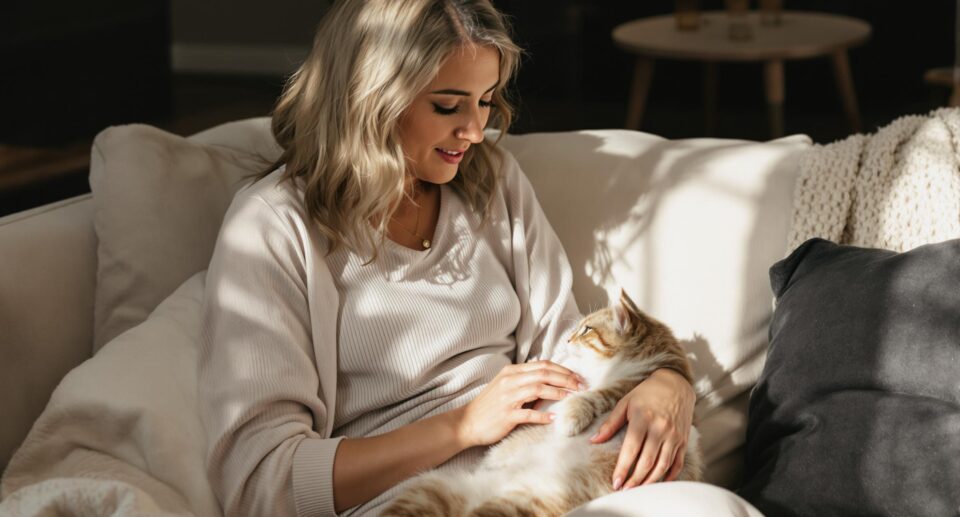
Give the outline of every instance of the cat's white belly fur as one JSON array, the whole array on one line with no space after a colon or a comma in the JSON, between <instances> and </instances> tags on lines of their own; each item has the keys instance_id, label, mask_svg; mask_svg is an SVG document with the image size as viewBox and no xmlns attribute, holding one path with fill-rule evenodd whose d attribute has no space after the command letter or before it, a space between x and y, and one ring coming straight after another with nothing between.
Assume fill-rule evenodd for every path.
<instances>
[{"instance_id":1,"label":"cat's white belly fur","mask_svg":"<svg viewBox=\"0 0 960 517\"><path fill-rule=\"evenodd\" d=\"M573 370L586 380L588 392L572 393L560 401L538 401L533 409L554 413L557 419L546 425L533 424L517 427L503 441L491 448L473 471L431 472L421 475L418 483L397 499L385 514L398 516L427 515L440 517L452 514L467 515L476 508L509 514L528 512L549 515L562 515L577 505L612 492L612 475L629 425L625 425L605 443L595 444L589 440L610 415L609 410L588 420L594 413L615 404L613 397L625 395L624 381L637 383L675 356L676 351L664 350L650 356L621 361L582 352L582 347L562 347L552 360ZM679 479L698 480L702 469L702 456L699 452L699 432L691 427L686 454L687 461Z\"/></svg>"},{"instance_id":2,"label":"cat's white belly fur","mask_svg":"<svg viewBox=\"0 0 960 517\"><path fill-rule=\"evenodd\" d=\"M570 479L568 474L595 462L595 452L601 451L618 454L627 429L626 425L607 441L601 444L593 444L588 441L610 413L606 413L598 418L580 434L568 436L563 432L559 421L538 427L528 426L515 430L510 441L493 447L475 471L470 476L472 504L478 504L493 497L512 497L511 494L537 494L543 496L550 494L561 494L568 490L565 481ZM694 457L694 449L698 447L699 433L692 427L686 457ZM612 485L606 488L612 492Z\"/></svg>"},{"instance_id":3,"label":"cat's white belly fur","mask_svg":"<svg viewBox=\"0 0 960 517\"><path fill-rule=\"evenodd\" d=\"M421 475L419 485L434 487L425 498L428 502L422 511L407 512L397 511L395 515L428 515L437 517L450 515L451 507L442 505L438 508L429 501L436 497L436 490L457 495L460 499L454 515L467 515L471 509L496 500L521 501L534 499L547 500L553 499L564 500L574 488L580 492L579 504L612 493L612 469L624 438L626 426L608 441L601 444L592 444L588 440L607 417L604 413L581 433L574 436L566 436L557 424L530 425L515 429L504 441L491 449L474 471L461 470L443 473L432 471ZM692 470L698 473L701 467L698 451L699 433L692 427L686 457L694 462ZM593 473L587 480L571 475L584 469ZM607 469L597 469L598 454L606 459ZM570 510L571 506L545 513L559 515ZM392 506L384 514L391 515Z\"/></svg>"},{"instance_id":4,"label":"cat's white belly fur","mask_svg":"<svg viewBox=\"0 0 960 517\"><path fill-rule=\"evenodd\" d=\"M603 422L599 419L581 433L574 436L566 436L556 423L544 425L541 430L527 428L515 430L515 434L529 434L529 443L518 444L514 442L505 447L499 445L492 448L474 473L474 480L480 490L475 491L479 500L489 498L491 494L507 496L512 493L521 493L545 495L553 493L560 493L566 490L564 480L568 479L567 474L593 462L592 454L593 450L619 451L626 431L622 430L604 444L590 444L589 439ZM518 435L513 440L525 441ZM508 478L511 482L505 483Z\"/></svg>"}]
</instances>

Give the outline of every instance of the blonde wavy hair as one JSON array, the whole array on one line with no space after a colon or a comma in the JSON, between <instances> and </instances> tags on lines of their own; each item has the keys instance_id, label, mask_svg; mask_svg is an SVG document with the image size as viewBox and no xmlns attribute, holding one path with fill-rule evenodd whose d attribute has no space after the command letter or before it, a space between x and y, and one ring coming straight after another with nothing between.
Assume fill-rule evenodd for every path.
<instances>
[{"instance_id":1,"label":"blonde wavy hair","mask_svg":"<svg viewBox=\"0 0 960 517\"><path fill-rule=\"evenodd\" d=\"M494 91L489 125L505 135L514 115L505 90L518 65L521 50L512 41L506 20L487 0L338 0L318 25L311 52L297 71L290 76L272 114L272 131L283 152L276 162L257 176L258 181L283 164L283 180L303 179L305 209L330 243L329 252L344 244L356 252L370 253L369 261L374 260L386 234L387 224L403 198L407 164L401 146L398 124L401 115L436 76L444 60L456 49L466 46L488 46L500 51L500 80ZM486 141L469 147L450 185L485 219L493 194L498 184L495 142Z\"/></svg>"}]
</instances>

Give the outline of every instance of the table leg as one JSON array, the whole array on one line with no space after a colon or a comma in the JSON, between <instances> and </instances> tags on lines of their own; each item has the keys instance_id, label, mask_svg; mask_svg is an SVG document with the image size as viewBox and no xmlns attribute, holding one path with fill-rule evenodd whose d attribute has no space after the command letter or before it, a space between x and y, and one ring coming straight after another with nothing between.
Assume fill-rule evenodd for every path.
<instances>
[{"instance_id":1,"label":"table leg","mask_svg":"<svg viewBox=\"0 0 960 517\"><path fill-rule=\"evenodd\" d=\"M768 105L772 137L776 138L783 135L784 120L783 115L783 104L785 95L784 76L784 68L782 60L770 60L765 63L764 71L765 89L766 98Z\"/></svg>"},{"instance_id":2,"label":"table leg","mask_svg":"<svg viewBox=\"0 0 960 517\"><path fill-rule=\"evenodd\" d=\"M846 116L853 132L861 132L861 123L853 81L846 50L838 50L833 53L832 57L838 89L842 99Z\"/></svg>"},{"instance_id":3,"label":"table leg","mask_svg":"<svg viewBox=\"0 0 960 517\"><path fill-rule=\"evenodd\" d=\"M704 120L705 136L713 136L715 132L716 126L717 98L717 66L715 62L706 62L704 65Z\"/></svg>"},{"instance_id":4,"label":"table leg","mask_svg":"<svg viewBox=\"0 0 960 517\"><path fill-rule=\"evenodd\" d=\"M628 129L639 130L652 78L653 68L653 58L638 57L636 61L627 112L626 127Z\"/></svg>"}]
</instances>

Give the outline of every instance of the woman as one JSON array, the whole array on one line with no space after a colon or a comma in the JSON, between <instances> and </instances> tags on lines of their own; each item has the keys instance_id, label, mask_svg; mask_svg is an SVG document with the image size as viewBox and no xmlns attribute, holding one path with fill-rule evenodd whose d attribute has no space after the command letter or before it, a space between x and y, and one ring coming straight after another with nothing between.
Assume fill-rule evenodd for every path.
<instances>
[{"instance_id":1,"label":"woman","mask_svg":"<svg viewBox=\"0 0 960 517\"><path fill-rule=\"evenodd\" d=\"M501 15L485 0L344 0L334 5L319 26L311 54L289 82L274 112L273 130L284 151L277 164L236 196L225 218L208 274L199 390L208 440L208 473L227 515L375 514L418 470L475 464L485 449L520 424L549 424L551 415L529 408L536 399L556 400L583 387L576 373L549 361L553 347L580 317L571 290L571 272L562 249L515 160L484 137L488 123L506 132L512 112L503 92L517 65L519 50L511 41ZM593 441L605 441L626 424L628 433L611 483L621 489L675 477L681 468L695 400L691 386L676 372L661 369L624 398Z\"/></svg>"}]
</instances>

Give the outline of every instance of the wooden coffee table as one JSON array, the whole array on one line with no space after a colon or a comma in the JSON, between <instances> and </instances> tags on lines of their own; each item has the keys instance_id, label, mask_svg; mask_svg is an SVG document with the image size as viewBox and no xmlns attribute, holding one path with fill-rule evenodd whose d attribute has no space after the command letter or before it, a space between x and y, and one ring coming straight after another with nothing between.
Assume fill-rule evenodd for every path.
<instances>
[{"instance_id":1,"label":"wooden coffee table","mask_svg":"<svg viewBox=\"0 0 960 517\"><path fill-rule=\"evenodd\" d=\"M783 135L784 61L828 56L832 57L837 85L851 130L858 132L861 128L858 107L847 53L848 49L869 40L872 28L867 22L851 17L816 12L784 11L780 25L761 25L757 11L746 15L754 35L750 40L734 41L728 37L729 17L725 11L709 11L701 14L701 28L690 31L678 31L673 14L637 19L618 26L611 33L618 47L637 55L625 127L639 130L653 73L654 58L700 61L706 63L704 89L708 132L712 131L716 105L716 64L720 62L764 62L765 97L769 106L771 131L774 136Z\"/></svg>"}]
</instances>

